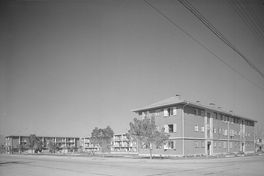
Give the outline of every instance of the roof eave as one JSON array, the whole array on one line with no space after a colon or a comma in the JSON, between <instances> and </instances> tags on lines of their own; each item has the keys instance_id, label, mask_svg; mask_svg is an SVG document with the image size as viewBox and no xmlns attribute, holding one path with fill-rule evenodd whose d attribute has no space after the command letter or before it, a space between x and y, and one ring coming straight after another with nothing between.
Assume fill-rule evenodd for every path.
<instances>
[{"instance_id":1,"label":"roof eave","mask_svg":"<svg viewBox=\"0 0 264 176\"><path fill-rule=\"evenodd\" d=\"M252 119L236 114L229 112L228 112L211 107L207 106L206 106L192 102L184 100L181 100L183 101L172 103L168 103L155 106L149 106L142 108L132 110L132 112L136 112L150 110L158 108L162 108L175 105L182 104L187 104L195 107L200 108L211 110L217 112L231 116L238 117L243 119L252 121L257 122L256 120Z\"/></svg>"}]
</instances>

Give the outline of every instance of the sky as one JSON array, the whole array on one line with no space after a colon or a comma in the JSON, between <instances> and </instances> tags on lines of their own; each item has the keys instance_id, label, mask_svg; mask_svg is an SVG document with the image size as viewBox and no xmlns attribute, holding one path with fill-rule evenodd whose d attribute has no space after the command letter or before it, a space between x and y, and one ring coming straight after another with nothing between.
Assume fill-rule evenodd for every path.
<instances>
[{"instance_id":1,"label":"sky","mask_svg":"<svg viewBox=\"0 0 264 176\"><path fill-rule=\"evenodd\" d=\"M178 1L166 0L161 1L155 0L133 0L64 1L60 0L42 1L38 0L26 1L0 1L0 135L27 134L62 136L90 136L92 131L95 127L102 128L109 126L117 133L125 133L129 128L129 124L137 115L131 111L179 94L185 99L194 102L198 100L205 106L212 102L226 111L232 110L236 114L242 115L264 124L264 79L260 74L250 67L246 61L218 38L200 21ZM252 63L262 72L264 72L264 8L262 0L233 1L229 0L187 0ZM246 21L251 22L251 26L259 32L257 38L253 30L247 25ZM238 14L239 10L243 12L244 17Z\"/></svg>"}]
</instances>

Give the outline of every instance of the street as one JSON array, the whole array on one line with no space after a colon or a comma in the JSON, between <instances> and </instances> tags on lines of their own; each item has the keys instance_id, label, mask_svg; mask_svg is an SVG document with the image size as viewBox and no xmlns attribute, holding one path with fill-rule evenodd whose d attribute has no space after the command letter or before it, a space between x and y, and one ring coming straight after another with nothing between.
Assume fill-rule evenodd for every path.
<instances>
[{"instance_id":1,"label":"street","mask_svg":"<svg viewBox=\"0 0 264 176\"><path fill-rule=\"evenodd\" d=\"M0 155L0 176L12 176L16 175L25 176L45 176L55 176L59 175L68 176L72 175L107 176L164 176L183 175L185 176L196 175L256 175L263 176L264 170L264 156L243 157L212 159L197 159L175 160L152 160L144 159L122 158L103 158L89 157L49 156L37 155L33 156L27 155L28 156L18 155Z\"/></svg>"}]
</instances>

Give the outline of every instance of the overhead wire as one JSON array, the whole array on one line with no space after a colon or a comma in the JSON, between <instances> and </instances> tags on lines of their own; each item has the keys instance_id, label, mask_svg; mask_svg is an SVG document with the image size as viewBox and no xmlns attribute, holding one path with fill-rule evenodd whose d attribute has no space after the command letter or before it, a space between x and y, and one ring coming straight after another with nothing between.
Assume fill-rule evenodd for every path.
<instances>
[{"instance_id":1,"label":"overhead wire","mask_svg":"<svg viewBox=\"0 0 264 176\"><path fill-rule=\"evenodd\" d=\"M264 32L264 26L263 25L258 18L250 6L246 0L244 1L246 2L242 1L245 5L249 11L252 15L253 17L256 21L260 28L261 28L262 32Z\"/></svg>"},{"instance_id":2,"label":"overhead wire","mask_svg":"<svg viewBox=\"0 0 264 176\"><path fill-rule=\"evenodd\" d=\"M244 13L243 12L242 15L245 14L246 17L248 17L244 19L249 19L247 20L252 23L250 25L250 23L249 24L256 33L258 36L258 37L256 35L257 38L260 37L259 38L263 43L264 41L263 39L264 37L259 29L256 25L248 15L248 14L244 9L240 3L236 0L237 4L239 5L241 9ZM253 24L253 26L251 25L252 24Z\"/></svg>"},{"instance_id":3,"label":"overhead wire","mask_svg":"<svg viewBox=\"0 0 264 176\"><path fill-rule=\"evenodd\" d=\"M263 37L261 33L252 21L253 20L250 20L250 19L247 14L238 2L237 3L241 8L241 10L237 7L237 6L232 0L228 0L229 3L237 13L239 16L248 27L255 36L259 41L262 45L264 48L264 40L262 39ZM253 27L249 21L250 21L252 22L255 27L255 28ZM258 32L254 29L256 28L258 31ZM243 12L241 12L242 9ZM246 17L247 15L248 19ZM233 4L230 3L232 2Z\"/></svg>"},{"instance_id":4,"label":"overhead wire","mask_svg":"<svg viewBox=\"0 0 264 176\"><path fill-rule=\"evenodd\" d=\"M240 1L244 4L242 5L248 10L244 10L244 7L243 9L241 4L239 4L242 9L246 14L249 20L255 27L259 33L262 37L263 39L264 37L262 34L264 31L261 25L262 24L259 24L258 20L255 16L254 13L250 7L250 6L245 3L247 1ZM252 18L249 17L251 16ZM252 20L253 19L255 20Z\"/></svg>"},{"instance_id":5,"label":"overhead wire","mask_svg":"<svg viewBox=\"0 0 264 176\"><path fill-rule=\"evenodd\" d=\"M183 5L192 13L208 28L222 41L232 49L244 59L248 64L251 67L256 71L264 78L264 74L252 63L235 47L232 43L228 41L228 39L223 36L209 21L205 18L186 0L179 0L179 2Z\"/></svg>"},{"instance_id":6,"label":"overhead wire","mask_svg":"<svg viewBox=\"0 0 264 176\"><path fill-rule=\"evenodd\" d=\"M144 2L154 9L156 11L166 19L170 22L176 27L186 34L188 36L191 38L197 43L210 53L217 58L227 66L237 73L244 78L250 82L263 91L264 91L264 89L259 86L246 77L236 70L231 66L215 54L204 45L201 43L187 32L173 21L169 18L163 13L159 10L146 0L144 0ZM221 37L221 34L217 34L220 35ZM227 40L226 42L228 42ZM212 27L213 29L213 26ZM224 41L224 38L223 39Z\"/></svg>"}]
</instances>

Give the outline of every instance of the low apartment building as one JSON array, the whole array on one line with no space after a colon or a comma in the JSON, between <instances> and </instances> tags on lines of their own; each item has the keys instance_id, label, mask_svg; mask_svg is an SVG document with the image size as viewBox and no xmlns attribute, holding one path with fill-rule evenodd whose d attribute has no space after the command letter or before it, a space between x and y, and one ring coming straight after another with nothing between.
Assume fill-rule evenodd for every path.
<instances>
[{"instance_id":1,"label":"low apartment building","mask_svg":"<svg viewBox=\"0 0 264 176\"><path fill-rule=\"evenodd\" d=\"M68 150L75 148L75 149L79 147L79 137L66 137L58 136L60 137L49 136L45 136L41 135L43 136L37 136L43 143L44 150L46 147L47 149L47 144L50 140L54 141L57 147L65 152L68 152ZM18 146L21 145L26 144L29 137L29 135L10 135L6 137L6 147L13 149L18 149Z\"/></svg>"},{"instance_id":2,"label":"low apartment building","mask_svg":"<svg viewBox=\"0 0 264 176\"><path fill-rule=\"evenodd\" d=\"M113 136L111 151L114 152L127 152L136 153L138 149L137 150L137 146L136 142L130 141L127 137L125 133L121 133L123 134L114 134L114 138Z\"/></svg>"},{"instance_id":3,"label":"low apartment building","mask_svg":"<svg viewBox=\"0 0 264 176\"><path fill-rule=\"evenodd\" d=\"M153 155L166 155L175 156L198 155L214 155L224 153L236 153L240 151L246 153L254 152L255 149L254 144L254 126L257 121L244 116L238 115L231 111L223 111L220 107L216 107L213 103L207 106L198 101L196 103L181 99L180 95L175 96L153 104L145 107L133 110L132 111L139 115L139 118L149 117L153 116L158 129L164 128L166 133L169 133L170 137L168 143L162 147L153 146L152 151ZM139 147L139 154L146 155L149 153L149 149L143 147Z\"/></svg>"},{"instance_id":4,"label":"low apartment building","mask_svg":"<svg viewBox=\"0 0 264 176\"><path fill-rule=\"evenodd\" d=\"M98 145L91 144L93 143L90 141L90 137L81 137L80 140L80 146L82 146L82 150L85 152L95 152L100 151L100 149Z\"/></svg>"}]
</instances>

